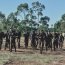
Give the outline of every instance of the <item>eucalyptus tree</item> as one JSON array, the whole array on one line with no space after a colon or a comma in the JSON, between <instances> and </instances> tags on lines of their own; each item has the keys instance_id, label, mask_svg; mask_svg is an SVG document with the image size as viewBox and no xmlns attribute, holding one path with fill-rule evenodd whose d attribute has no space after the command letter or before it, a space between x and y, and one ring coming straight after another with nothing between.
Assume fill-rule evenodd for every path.
<instances>
[{"instance_id":1,"label":"eucalyptus tree","mask_svg":"<svg viewBox=\"0 0 65 65\"><path fill-rule=\"evenodd\" d=\"M65 14L63 14L61 18L65 23Z\"/></svg>"},{"instance_id":2,"label":"eucalyptus tree","mask_svg":"<svg viewBox=\"0 0 65 65\"><path fill-rule=\"evenodd\" d=\"M61 23L62 22L58 21L54 24L54 31L56 32L60 32L61 30Z\"/></svg>"},{"instance_id":3,"label":"eucalyptus tree","mask_svg":"<svg viewBox=\"0 0 65 65\"><path fill-rule=\"evenodd\" d=\"M28 21L28 23L31 28L31 31L33 26L34 28L36 21L34 21L38 18L35 16L32 8L29 8L28 13L26 16L26 18Z\"/></svg>"},{"instance_id":4,"label":"eucalyptus tree","mask_svg":"<svg viewBox=\"0 0 65 65\"><path fill-rule=\"evenodd\" d=\"M4 15L1 11L0 14L0 21L3 21L5 18L5 13Z\"/></svg>"},{"instance_id":5,"label":"eucalyptus tree","mask_svg":"<svg viewBox=\"0 0 65 65\"><path fill-rule=\"evenodd\" d=\"M28 21L26 17L28 12L28 8L29 8L27 3L22 3L24 4L20 4L17 8L17 12L15 13L18 17L18 15L21 16L20 19L22 18L21 22L20 20L21 26L22 28L24 25L25 30L28 22ZM23 17L24 15L24 19Z\"/></svg>"},{"instance_id":6,"label":"eucalyptus tree","mask_svg":"<svg viewBox=\"0 0 65 65\"><path fill-rule=\"evenodd\" d=\"M27 26L29 28L31 28L31 31L33 27L37 27L38 29L39 25L39 21L41 20L39 20L43 15L43 11L45 8L45 6L37 1L38 2L33 2L32 5L32 7L28 7L30 6L26 3L20 4L17 8L17 12L14 14L18 15L23 16L24 13L24 19L21 20L21 24L22 26L20 27L24 27L26 30ZM48 17L45 17L45 20L46 21L49 19L46 19ZM48 23L46 26L48 27ZM38 22L37 23L37 21L38 21Z\"/></svg>"},{"instance_id":7,"label":"eucalyptus tree","mask_svg":"<svg viewBox=\"0 0 65 65\"><path fill-rule=\"evenodd\" d=\"M41 29L48 30L48 25L49 27L48 23L50 19L48 16L44 16L46 17L41 17L39 23L42 25L39 25L43 28Z\"/></svg>"},{"instance_id":8,"label":"eucalyptus tree","mask_svg":"<svg viewBox=\"0 0 65 65\"><path fill-rule=\"evenodd\" d=\"M0 29L4 29L4 24L6 23L6 19L5 14L4 15L1 11L0 14Z\"/></svg>"},{"instance_id":9,"label":"eucalyptus tree","mask_svg":"<svg viewBox=\"0 0 65 65\"><path fill-rule=\"evenodd\" d=\"M15 27L16 29L19 25L19 21L13 12L9 14L7 18L7 22L8 30L11 26L11 28Z\"/></svg>"},{"instance_id":10,"label":"eucalyptus tree","mask_svg":"<svg viewBox=\"0 0 65 65\"><path fill-rule=\"evenodd\" d=\"M65 32L65 15L64 13L61 17L61 19L54 24L54 27L55 31L61 32Z\"/></svg>"},{"instance_id":11,"label":"eucalyptus tree","mask_svg":"<svg viewBox=\"0 0 65 65\"><path fill-rule=\"evenodd\" d=\"M26 16L25 12L26 13L28 10L28 4L26 3L22 4L20 4L17 8L17 13L22 14L20 13L24 13L22 15L24 14L24 20Z\"/></svg>"},{"instance_id":12,"label":"eucalyptus tree","mask_svg":"<svg viewBox=\"0 0 65 65\"><path fill-rule=\"evenodd\" d=\"M38 2L33 2L32 4L33 12L34 10L36 14L37 12L38 19L38 23L39 21L40 16L43 16L43 11L45 8L45 6L37 1Z\"/></svg>"}]
</instances>

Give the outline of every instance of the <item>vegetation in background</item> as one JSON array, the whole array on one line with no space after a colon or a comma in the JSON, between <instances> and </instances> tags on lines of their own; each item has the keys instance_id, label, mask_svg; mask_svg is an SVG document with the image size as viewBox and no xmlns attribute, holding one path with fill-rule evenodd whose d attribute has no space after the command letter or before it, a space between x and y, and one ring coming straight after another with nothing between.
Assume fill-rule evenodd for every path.
<instances>
[{"instance_id":1,"label":"vegetation in background","mask_svg":"<svg viewBox=\"0 0 65 65\"><path fill-rule=\"evenodd\" d=\"M54 31L61 32L65 32L65 14L63 14L60 20L55 23L54 27Z\"/></svg>"},{"instance_id":2,"label":"vegetation in background","mask_svg":"<svg viewBox=\"0 0 65 65\"><path fill-rule=\"evenodd\" d=\"M48 25L49 27L48 23L50 19L48 16L43 16L43 12L45 8L45 5L40 3L41 2L36 1L38 2L33 2L31 5L31 7L29 7L28 3L21 3L21 4L17 6L16 12L11 12L6 18L5 13L4 15L1 11L0 14L0 30L7 31L5 30L9 30L9 29L14 27L20 30L21 30L21 32L28 30L29 31L38 29L47 31L48 29Z\"/></svg>"}]
</instances>

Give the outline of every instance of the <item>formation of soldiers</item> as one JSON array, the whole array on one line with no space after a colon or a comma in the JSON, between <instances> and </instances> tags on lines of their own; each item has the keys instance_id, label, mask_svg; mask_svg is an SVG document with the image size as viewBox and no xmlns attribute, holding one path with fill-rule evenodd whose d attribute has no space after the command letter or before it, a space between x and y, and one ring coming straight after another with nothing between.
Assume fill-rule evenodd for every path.
<instances>
[{"instance_id":1,"label":"formation of soldiers","mask_svg":"<svg viewBox=\"0 0 65 65\"><path fill-rule=\"evenodd\" d=\"M18 43L18 48L20 48L20 44L21 32L19 30L11 29L10 30L5 33L5 32L0 31L0 50L2 49L2 45L4 42L3 41L5 38L5 51L8 47L9 49L9 50L11 53L13 48L14 48L16 53L16 38Z\"/></svg>"},{"instance_id":2,"label":"formation of soldiers","mask_svg":"<svg viewBox=\"0 0 65 65\"><path fill-rule=\"evenodd\" d=\"M64 40L64 35L63 37L62 33L54 32L56 33L48 32L44 32L43 30L41 31L35 31L35 30L31 32L26 31L28 32L25 32L24 37L25 48L28 48L29 40L30 38L31 43L31 47L34 49L38 49L36 48L40 49L40 53L42 53L43 50L47 50L46 51L50 49L52 52L52 50L56 51L58 48L62 49ZM5 51L8 47L9 49L9 50L11 53L13 48L14 48L16 53L16 41L17 39L18 47L19 49L20 47L20 45L21 41L20 43L21 37L21 32L19 30L11 29L10 30L5 33L5 32L0 31L0 50L1 50L3 42L4 37L6 41L5 42Z\"/></svg>"},{"instance_id":3,"label":"formation of soldiers","mask_svg":"<svg viewBox=\"0 0 65 65\"><path fill-rule=\"evenodd\" d=\"M35 49L39 48L40 49L40 53L42 53L43 50L46 50L46 52L49 48L52 52L52 50L56 51L58 48L62 49L64 40L64 35L63 37L62 33L54 32L56 33L48 32L44 32L43 30L39 32L35 31L34 31L31 33L26 32L24 36L25 38L25 46L27 49L29 41L29 37L30 37L31 43L32 48Z\"/></svg>"}]
</instances>

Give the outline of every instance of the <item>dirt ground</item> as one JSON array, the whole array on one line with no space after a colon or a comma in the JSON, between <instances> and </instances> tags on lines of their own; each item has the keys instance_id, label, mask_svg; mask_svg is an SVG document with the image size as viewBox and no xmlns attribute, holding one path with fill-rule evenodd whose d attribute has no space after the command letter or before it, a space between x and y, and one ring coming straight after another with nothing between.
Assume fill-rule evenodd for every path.
<instances>
[{"instance_id":1,"label":"dirt ground","mask_svg":"<svg viewBox=\"0 0 65 65\"><path fill-rule=\"evenodd\" d=\"M35 50L34 50L30 47L30 43L28 49L25 49L24 46L24 42L22 37L21 41L22 45L21 43L21 48L16 50L18 51L16 52L14 52L14 48L12 53L8 51L8 49L5 51L3 48L0 52L0 65L65 65L65 40L64 42L63 49L62 50L58 49L57 51L49 51L51 50L45 51L45 49L41 55L39 49ZM4 43L3 46L4 48Z\"/></svg>"}]
</instances>

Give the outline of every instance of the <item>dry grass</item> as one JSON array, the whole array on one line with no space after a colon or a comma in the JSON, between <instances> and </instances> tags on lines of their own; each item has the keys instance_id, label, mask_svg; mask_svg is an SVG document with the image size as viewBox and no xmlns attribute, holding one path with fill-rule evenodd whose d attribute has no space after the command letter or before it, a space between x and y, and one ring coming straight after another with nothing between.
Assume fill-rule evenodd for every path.
<instances>
[{"instance_id":1,"label":"dry grass","mask_svg":"<svg viewBox=\"0 0 65 65\"><path fill-rule=\"evenodd\" d=\"M64 65L65 63L65 51L59 51L53 52L49 51L45 52L47 51L43 51L43 54L41 54L40 55L39 50L33 50L29 47L28 49L24 49L24 47L21 48L23 49L17 49L17 52L14 52L14 50L11 54L8 50L6 51L3 50L3 48L1 52L0 50L0 65ZM23 43L24 42L22 38L21 43ZM24 44L21 44L21 46L24 46ZM29 44L29 46L30 46L30 45ZM65 45L64 44L64 46L65 46Z\"/></svg>"}]
</instances>

